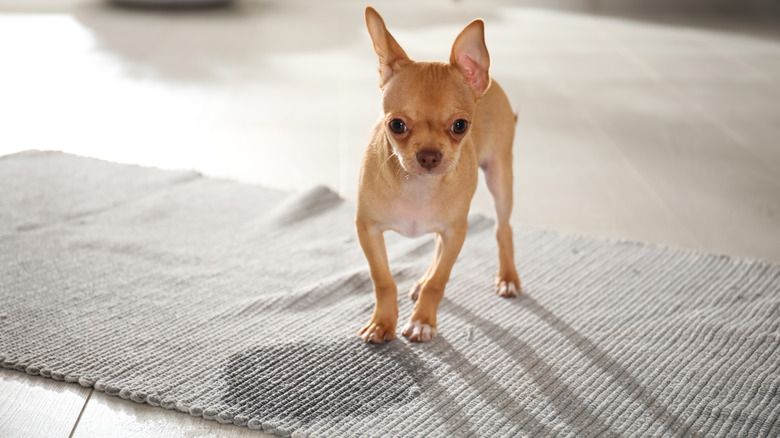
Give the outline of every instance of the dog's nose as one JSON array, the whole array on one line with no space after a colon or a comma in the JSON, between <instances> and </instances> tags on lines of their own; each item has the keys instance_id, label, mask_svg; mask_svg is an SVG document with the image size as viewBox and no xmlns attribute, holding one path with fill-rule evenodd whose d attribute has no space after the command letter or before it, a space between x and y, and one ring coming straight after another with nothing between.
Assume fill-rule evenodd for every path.
<instances>
[{"instance_id":1,"label":"dog's nose","mask_svg":"<svg viewBox=\"0 0 780 438\"><path fill-rule=\"evenodd\" d=\"M441 152L437 151L427 150L422 150L417 153L416 157L419 164L426 169L430 170L439 165L441 161L442 156Z\"/></svg>"}]
</instances>

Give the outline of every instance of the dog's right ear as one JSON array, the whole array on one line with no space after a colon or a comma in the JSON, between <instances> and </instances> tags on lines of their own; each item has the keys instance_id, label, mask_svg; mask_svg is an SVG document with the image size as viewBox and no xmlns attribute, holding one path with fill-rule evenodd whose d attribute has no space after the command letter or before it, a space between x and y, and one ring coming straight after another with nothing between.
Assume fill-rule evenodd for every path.
<instances>
[{"instance_id":1,"label":"dog's right ear","mask_svg":"<svg viewBox=\"0 0 780 438\"><path fill-rule=\"evenodd\" d=\"M367 27L373 43L374 49L378 56L379 60L380 87L383 87L400 68L413 62L404 51L387 30L383 20L376 10L369 6L365 11L365 18Z\"/></svg>"}]
</instances>

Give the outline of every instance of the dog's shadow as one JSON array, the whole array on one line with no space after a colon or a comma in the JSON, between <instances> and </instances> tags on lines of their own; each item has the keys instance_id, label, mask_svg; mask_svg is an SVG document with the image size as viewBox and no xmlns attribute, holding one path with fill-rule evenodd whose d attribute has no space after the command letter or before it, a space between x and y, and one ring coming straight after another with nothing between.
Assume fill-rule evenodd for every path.
<instances>
[{"instance_id":1,"label":"dog's shadow","mask_svg":"<svg viewBox=\"0 0 780 438\"><path fill-rule=\"evenodd\" d=\"M551 371L552 367L541 358L532 347L511 332L489 320L480 316L444 297L440 310L450 313L481 328L484 334L497 345L520 366L527 375L531 377L546 400L565 421L577 431L579 436L620 436L608 424L604 423L597 412L562 380ZM655 425L662 427L665 432L681 436L703 436L689 424L670 411L668 407L661 404L648 388L623 366L589 339L526 293L508 302L514 305L525 308L563 336L587 359L590 366L595 368L616 385L633 401L643 406L645 411L652 417ZM477 384L485 379L475 365L475 372L470 378ZM546 435L548 431L531 428L526 430L531 435ZM463 369L460 365L452 369ZM490 385L500 388L500 385Z\"/></svg>"}]
</instances>

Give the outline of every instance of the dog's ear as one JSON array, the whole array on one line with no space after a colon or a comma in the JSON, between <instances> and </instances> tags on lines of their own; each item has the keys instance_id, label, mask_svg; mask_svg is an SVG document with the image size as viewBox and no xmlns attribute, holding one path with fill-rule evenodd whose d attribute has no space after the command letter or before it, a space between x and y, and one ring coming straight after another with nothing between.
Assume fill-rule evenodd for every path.
<instances>
[{"instance_id":1,"label":"dog's ear","mask_svg":"<svg viewBox=\"0 0 780 438\"><path fill-rule=\"evenodd\" d=\"M404 51L387 30L383 20L376 10L369 6L365 11L366 24L373 43L374 49L378 56L379 60L380 87L383 87L398 70L404 66L413 62Z\"/></svg>"},{"instance_id":2,"label":"dog's ear","mask_svg":"<svg viewBox=\"0 0 780 438\"><path fill-rule=\"evenodd\" d=\"M488 72L490 63L489 54L484 39L484 22L478 19L473 21L463 29L456 39L453 45L450 58L450 63L461 71L466 81L471 88L476 98L481 97L487 89L490 83L490 77Z\"/></svg>"}]
</instances>

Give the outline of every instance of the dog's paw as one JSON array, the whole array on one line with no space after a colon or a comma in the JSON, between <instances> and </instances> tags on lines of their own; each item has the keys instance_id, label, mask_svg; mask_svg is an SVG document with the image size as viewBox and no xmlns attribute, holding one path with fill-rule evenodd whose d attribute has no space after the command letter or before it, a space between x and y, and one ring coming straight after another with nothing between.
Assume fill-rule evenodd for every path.
<instances>
[{"instance_id":1,"label":"dog's paw","mask_svg":"<svg viewBox=\"0 0 780 438\"><path fill-rule=\"evenodd\" d=\"M395 325L385 322L381 322L372 320L369 324L364 327L359 331L358 335L366 342L374 344L380 344L386 341L389 341L395 338Z\"/></svg>"},{"instance_id":2,"label":"dog's paw","mask_svg":"<svg viewBox=\"0 0 780 438\"><path fill-rule=\"evenodd\" d=\"M512 298L517 297L520 293L520 289L519 284L512 281L500 281L496 286L496 293L502 297L508 298Z\"/></svg>"},{"instance_id":3,"label":"dog's paw","mask_svg":"<svg viewBox=\"0 0 780 438\"><path fill-rule=\"evenodd\" d=\"M436 329L427 324L416 321L410 321L405 327L402 332L403 335L413 342L427 342L435 338L436 334Z\"/></svg>"},{"instance_id":4,"label":"dog's paw","mask_svg":"<svg viewBox=\"0 0 780 438\"><path fill-rule=\"evenodd\" d=\"M420 283L415 283L412 287L409 292L409 296L411 300L415 301L418 299L420 292L422 289L422 284Z\"/></svg>"}]
</instances>

